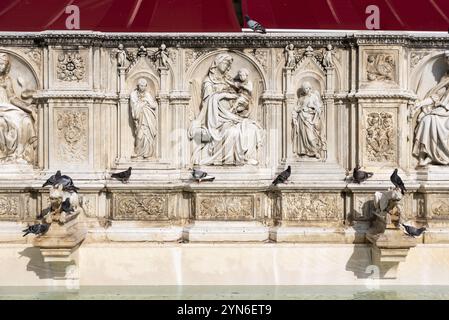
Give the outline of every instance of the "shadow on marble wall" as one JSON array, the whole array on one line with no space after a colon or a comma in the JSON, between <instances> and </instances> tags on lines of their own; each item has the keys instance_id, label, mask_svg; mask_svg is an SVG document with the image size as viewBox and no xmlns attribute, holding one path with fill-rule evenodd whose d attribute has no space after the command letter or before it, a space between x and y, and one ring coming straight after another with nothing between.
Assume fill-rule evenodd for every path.
<instances>
[{"instance_id":1,"label":"shadow on marble wall","mask_svg":"<svg viewBox=\"0 0 449 320\"><path fill-rule=\"evenodd\" d=\"M33 272L41 279L53 279L64 278L66 274L66 268L72 263L64 263L52 264L45 262L39 248L37 247L29 247L18 253L20 254L20 259L29 259L27 266L27 271Z\"/></svg>"},{"instance_id":2,"label":"shadow on marble wall","mask_svg":"<svg viewBox=\"0 0 449 320\"><path fill-rule=\"evenodd\" d=\"M370 268L368 268L371 264L370 248L363 245L354 245L353 252L345 267L345 270L353 272L355 277L358 279L368 279L372 274Z\"/></svg>"}]
</instances>

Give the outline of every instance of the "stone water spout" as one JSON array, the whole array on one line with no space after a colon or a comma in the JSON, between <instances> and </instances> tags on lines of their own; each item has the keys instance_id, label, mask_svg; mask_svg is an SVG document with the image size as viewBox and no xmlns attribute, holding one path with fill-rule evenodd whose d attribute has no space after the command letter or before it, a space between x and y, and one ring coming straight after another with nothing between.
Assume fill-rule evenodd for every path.
<instances>
[{"instance_id":1,"label":"stone water spout","mask_svg":"<svg viewBox=\"0 0 449 320\"><path fill-rule=\"evenodd\" d=\"M393 279L397 277L397 270L399 263L405 261L407 255L410 249L416 246L416 239L406 236L399 227L402 220L401 215L403 211L401 201L403 196L399 188L395 188L384 192L376 192L374 198L374 219L371 224L370 228L367 233L367 239L372 245L371 252L373 264L379 267L380 274L381 278L387 279L389 278Z\"/></svg>"}]
</instances>

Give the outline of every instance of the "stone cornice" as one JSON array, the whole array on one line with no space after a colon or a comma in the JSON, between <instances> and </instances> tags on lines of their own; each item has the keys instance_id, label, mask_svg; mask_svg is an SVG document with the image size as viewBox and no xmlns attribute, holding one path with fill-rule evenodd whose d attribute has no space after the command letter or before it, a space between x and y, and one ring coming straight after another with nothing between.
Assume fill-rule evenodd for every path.
<instances>
[{"instance_id":1,"label":"stone cornice","mask_svg":"<svg viewBox=\"0 0 449 320\"><path fill-rule=\"evenodd\" d=\"M64 31L46 31L42 32L0 32L0 45L34 46L51 45L91 45L107 47L116 47L119 42L128 47L143 45L148 47L159 46L162 41L169 47L202 47L221 48L225 47L234 48L265 47L284 48L286 43L292 43L297 47L305 47L309 45L317 47L330 43L338 47L350 47L356 45L397 45L415 47L438 48L449 47L449 35L438 33L384 32L312 32L270 33L263 35L251 33L111 33L80 31L76 32Z\"/></svg>"}]
</instances>

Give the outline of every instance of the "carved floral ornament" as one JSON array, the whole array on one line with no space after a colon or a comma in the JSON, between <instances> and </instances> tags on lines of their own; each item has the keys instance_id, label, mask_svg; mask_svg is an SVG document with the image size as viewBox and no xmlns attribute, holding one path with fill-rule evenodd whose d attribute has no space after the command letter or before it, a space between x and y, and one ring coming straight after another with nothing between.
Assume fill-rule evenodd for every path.
<instances>
[{"instance_id":1,"label":"carved floral ornament","mask_svg":"<svg viewBox=\"0 0 449 320\"><path fill-rule=\"evenodd\" d=\"M18 197L5 196L1 196L0 199L0 219L3 217L13 217L18 215L19 200Z\"/></svg>"},{"instance_id":2,"label":"carved floral ornament","mask_svg":"<svg viewBox=\"0 0 449 320\"><path fill-rule=\"evenodd\" d=\"M386 161L390 162L395 161L396 157L395 155L396 145L396 134L394 128L394 117L392 113L386 112L370 112L367 116L366 121L367 125L366 130L366 154L369 161L378 162Z\"/></svg>"},{"instance_id":3,"label":"carved floral ornament","mask_svg":"<svg viewBox=\"0 0 449 320\"><path fill-rule=\"evenodd\" d=\"M168 199L166 195L160 195L143 194L139 195L119 195L116 199L117 208L114 214L114 218L118 220L143 220L164 219L168 216L167 207Z\"/></svg>"},{"instance_id":4,"label":"carved floral ornament","mask_svg":"<svg viewBox=\"0 0 449 320\"><path fill-rule=\"evenodd\" d=\"M57 134L59 147L59 151L58 153L60 160L72 162L76 162L86 160L88 151L87 149L88 129L88 112L83 107L83 110L70 109L58 110L57 115Z\"/></svg>"},{"instance_id":5,"label":"carved floral ornament","mask_svg":"<svg viewBox=\"0 0 449 320\"><path fill-rule=\"evenodd\" d=\"M57 70L57 76L59 80L66 81L78 81L83 80L85 73L85 64L83 59L79 53L70 52L68 53L61 53L58 55Z\"/></svg>"},{"instance_id":6,"label":"carved floral ornament","mask_svg":"<svg viewBox=\"0 0 449 320\"><path fill-rule=\"evenodd\" d=\"M284 217L288 220L314 221L319 220L337 220L342 212L342 205L340 197L338 194L305 193L287 193L282 196L282 209Z\"/></svg>"},{"instance_id":7,"label":"carved floral ornament","mask_svg":"<svg viewBox=\"0 0 449 320\"><path fill-rule=\"evenodd\" d=\"M253 204L254 200L252 196L221 196L215 197L209 196L211 197L201 197L198 199L199 207L197 214L198 218L207 219L228 220L249 219L253 218Z\"/></svg>"}]
</instances>

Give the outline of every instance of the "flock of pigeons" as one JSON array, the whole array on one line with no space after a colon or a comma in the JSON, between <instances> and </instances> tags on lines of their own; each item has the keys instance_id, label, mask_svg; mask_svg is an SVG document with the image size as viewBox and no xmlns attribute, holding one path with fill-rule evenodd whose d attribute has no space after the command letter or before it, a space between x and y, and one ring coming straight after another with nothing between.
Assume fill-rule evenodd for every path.
<instances>
[{"instance_id":1,"label":"flock of pigeons","mask_svg":"<svg viewBox=\"0 0 449 320\"><path fill-rule=\"evenodd\" d=\"M55 175L53 175L44 183L42 187L50 186L57 187L62 186L62 191L73 192L78 192L79 188L74 185L73 181L69 176L60 174L62 172L58 170ZM352 180L359 184L374 176L372 172L362 171L359 165L353 171ZM49 227L49 224L42 223L44 224L35 224L23 230L25 236L29 234L42 234L48 231ZM205 181L211 182L215 180L215 177L209 176L207 172L193 168L192 173L192 178L199 183ZM403 196L407 190L402 180L398 174L398 169L395 169L393 173L390 177L390 181L394 184L395 188L399 188ZM123 183L128 183L132 172L132 167L130 167L126 170L121 172L111 174L111 178L117 179ZM272 182L272 186L276 186L280 183L285 183L291 174L291 166L289 165L286 170L282 171ZM427 229L423 228L418 228L408 225L402 224L407 234L414 237L419 236ZM74 210L71 206L69 198L68 198L61 204L61 210L67 213L73 212Z\"/></svg>"}]
</instances>

